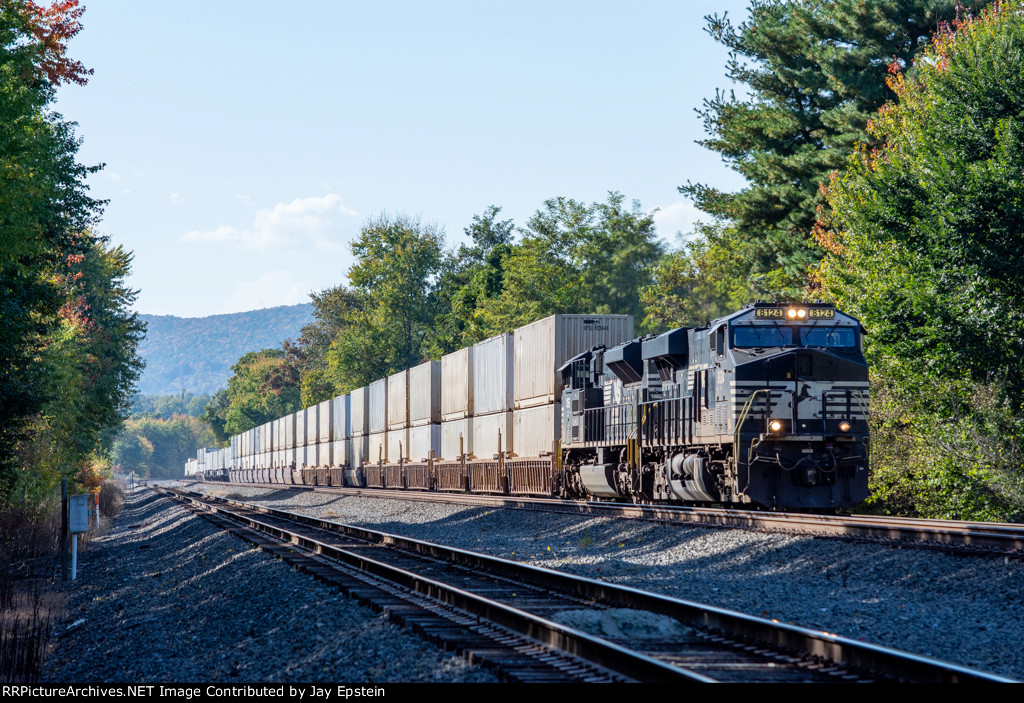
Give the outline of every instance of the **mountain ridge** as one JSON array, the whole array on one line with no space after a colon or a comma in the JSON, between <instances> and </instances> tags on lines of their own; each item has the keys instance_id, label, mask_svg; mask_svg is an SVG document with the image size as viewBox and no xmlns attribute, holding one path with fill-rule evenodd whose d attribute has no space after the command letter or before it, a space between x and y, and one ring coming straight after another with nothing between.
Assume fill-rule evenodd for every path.
<instances>
[{"instance_id":1,"label":"mountain ridge","mask_svg":"<svg viewBox=\"0 0 1024 703\"><path fill-rule=\"evenodd\" d=\"M230 367L246 352L269 348L279 348L286 339L297 339L303 326L313 319L313 307L311 302L236 313L220 314L203 317L183 317L139 313L139 319L147 324L147 335L140 345L140 353L147 363L138 384L137 392L144 395L170 395L185 390L195 394L210 394L225 386L231 375Z\"/></svg>"}]
</instances>

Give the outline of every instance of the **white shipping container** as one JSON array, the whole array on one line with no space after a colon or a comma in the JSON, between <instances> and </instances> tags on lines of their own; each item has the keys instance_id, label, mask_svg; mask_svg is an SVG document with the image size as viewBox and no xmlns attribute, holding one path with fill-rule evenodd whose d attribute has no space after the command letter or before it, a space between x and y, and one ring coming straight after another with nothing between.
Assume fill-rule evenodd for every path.
<instances>
[{"instance_id":1,"label":"white shipping container","mask_svg":"<svg viewBox=\"0 0 1024 703\"><path fill-rule=\"evenodd\" d=\"M305 410L298 410L294 415L295 420L294 443L294 448L305 446L306 426L306 414Z\"/></svg>"},{"instance_id":2,"label":"white shipping container","mask_svg":"<svg viewBox=\"0 0 1024 703\"><path fill-rule=\"evenodd\" d=\"M317 441L321 443L333 441L334 437L334 405L333 400L325 400L318 405L318 426Z\"/></svg>"},{"instance_id":3,"label":"white shipping container","mask_svg":"<svg viewBox=\"0 0 1024 703\"><path fill-rule=\"evenodd\" d=\"M368 461L369 451L368 435L359 435L354 437L350 440L349 449L351 453L351 466L354 468L360 468Z\"/></svg>"},{"instance_id":4,"label":"white shipping container","mask_svg":"<svg viewBox=\"0 0 1024 703\"><path fill-rule=\"evenodd\" d=\"M387 439L387 463L398 463L401 458L409 459L409 429L405 428L406 429L390 430L386 433Z\"/></svg>"},{"instance_id":5,"label":"white shipping container","mask_svg":"<svg viewBox=\"0 0 1024 703\"><path fill-rule=\"evenodd\" d=\"M317 446L317 466L330 466L334 463L333 456L333 443L329 442L320 442Z\"/></svg>"},{"instance_id":6,"label":"white shipping container","mask_svg":"<svg viewBox=\"0 0 1024 703\"><path fill-rule=\"evenodd\" d=\"M441 424L431 424L408 428L408 448L406 454L410 461L415 462L425 461L431 457L431 451L435 459L441 457Z\"/></svg>"},{"instance_id":7,"label":"white shipping container","mask_svg":"<svg viewBox=\"0 0 1024 703\"><path fill-rule=\"evenodd\" d=\"M439 423L441 419L441 361L428 361L409 370L409 427Z\"/></svg>"},{"instance_id":8,"label":"white shipping container","mask_svg":"<svg viewBox=\"0 0 1024 703\"><path fill-rule=\"evenodd\" d=\"M516 409L549 404L561 400L561 384L558 369L567 359L601 344L610 348L633 338L633 318L629 315L553 315L515 330L514 393Z\"/></svg>"},{"instance_id":9,"label":"white shipping container","mask_svg":"<svg viewBox=\"0 0 1024 703\"><path fill-rule=\"evenodd\" d=\"M387 432L380 432L378 433L372 433L368 435L368 453L365 463L376 464L380 461L388 462Z\"/></svg>"},{"instance_id":10,"label":"white shipping container","mask_svg":"<svg viewBox=\"0 0 1024 703\"><path fill-rule=\"evenodd\" d=\"M387 431L387 379L382 379L379 381L375 381L367 387L367 393L370 397L370 410L369 433L374 434Z\"/></svg>"},{"instance_id":11,"label":"white shipping container","mask_svg":"<svg viewBox=\"0 0 1024 703\"><path fill-rule=\"evenodd\" d=\"M442 357L441 363L442 367L441 371L442 385L441 391L442 421L462 419L473 415L473 347L468 347Z\"/></svg>"},{"instance_id":12,"label":"white shipping container","mask_svg":"<svg viewBox=\"0 0 1024 703\"><path fill-rule=\"evenodd\" d=\"M336 440L331 443L331 457L333 466L344 467L349 466L350 459L349 454L349 450L350 440L344 439L342 440Z\"/></svg>"},{"instance_id":13,"label":"white shipping container","mask_svg":"<svg viewBox=\"0 0 1024 703\"><path fill-rule=\"evenodd\" d=\"M552 404L514 411L514 421L512 450L518 457L536 457L553 452L553 443L561 438L561 403Z\"/></svg>"},{"instance_id":14,"label":"white shipping container","mask_svg":"<svg viewBox=\"0 0 1024 703\"><path fill-rule=\"evenodd\" d=\"M409 417L409 371L405 370L387 377L387 430L399 430L408 427Z\"/></svg>"},{"instance_id":15,"label":"white shipping container","mask_svg":"<svg viewBox=\"0 0 1024 703\"><path fill-rule=\"evenodd\" d=\"M333 412L333 441L338 441L347 439L351 436L350 427L350 396L348 394L332 398Z\"/></svg>"},{"instance_id":16,"label":"white shipping container","mask_svg":"<svg viewBox=\"0 0 1024 703\"><path fill-rule=\"evenodd\" d=\"M350 436L354 437L357 436L369 434L369 393L367 387L361 387L350 392Z\"/></svg>"},{"instance_id":17,"label":"white shipping container","mask_svg":"<svg viewBox=\"0 0 1024 703\"><path fill-rule=\"evenodd\" d=\"M269 421L262 426L262 433L263 445L261 451L266 454L272 450L273 438L273 421Z\"/></svg>"},{"instance_id":18,"label":"white shipping container","mask_svg":"<svg viewBox=\"0 0 1024 703\"><path fill-rule=\"evenodd\" d=\"M474 416L472 433L473 441L473 455L479 459L492 459L499 451L506 452L511 448L513 440L513 412L505 412Z\"/></svg>"},{"instance_id":19,"label":"white shipping container","mask_svg":"<svg viewBox=\"0 0 1024 703\"><path fill-rule=\"evenodd\" d=\"M469 454L473 454L473 421L471 417L458 420L446 421L441 424L441 448L440 457L448 461L459 460L460 451ZM460 446L460 435L462 439Z\"/></svg>"},{"instance_id":20,"label":"white shipping container","mask_svg":"<svg viewBox=\"0 0 1024 703\"><path fill-rule=\"evenodd\" d=\"M308 447L317 443L318 423L318 406L313 406L305 409L305 445Z\"/></svg>"},{"instance_id":21,"label":"white shipping container","mask_svg":"<svg viewBox=\"0 0 1024 703\"><path fill-rule=\"evenodd\" d=\"M257 426L251 430L253 438L253 455L258 455L262 450L262 446L261 427Z\"/></svg>"},{"instance_id":22,"label":"white shipping container","mask_svg":"<svg viewBox=\"0 0 1024 703\"><path fill-rule=\"evenodd\" d=\"M514 337L512 333L505 333L478 343L473 347L473 415L481 415L512 410L513 405Z\"/></svg>"}]
</instances>

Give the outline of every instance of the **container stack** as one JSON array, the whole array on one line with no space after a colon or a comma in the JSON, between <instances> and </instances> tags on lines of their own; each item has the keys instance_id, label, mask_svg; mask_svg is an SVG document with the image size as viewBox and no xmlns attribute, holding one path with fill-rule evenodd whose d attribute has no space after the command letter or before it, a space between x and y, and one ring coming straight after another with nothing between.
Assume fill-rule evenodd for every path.
<instances>
[{"instance_id":1,"label":"container stack","mask_svg":"<svg viewBox=\"0 0 1024 703\"><path fill-rule=\"evenodd\" d=\"M513 439L514 335L508 332L475 344L472 351L473 363L473 412L470 456L481 459L494 459L511 448Z\"/></svg>"},{"instance_id":2,"label":"container stack","mask_svg":"<svg viewBox=\"0 0 1024 703\"><path fill-rule=\"evenodd\" d=\"M387 431L385 459L385 463L399 463L403 458L408 459L409 397L409 370L405 370L387 377Z\"/></svg>"},{"instance_id":3,"label":"container stack","mask_svg":"<svg viewBox=\"0 0 1024 703\"><path fill-rule=\"evenodd\" d=\"M441 456L441 362L429 361L408 370L409 424L405 456L412 462L422 462Z\"/></svg>"},{"instance_id":4,"label":"container stack","mask_svg":"<svg viewBox=\"0 0 1024 703\"><path fill-rule=\"evenodd\" d=\"M633 338L633 318L628 315L554 315L517 329L514 334L514 423L511 446L515 456L536 457L549 455L553 450L555 442L561 439L561 381L559 369L567 360L580 353L601 345L609 348Z\"/></svg>"},{"instance_id":5,"label":"container stack","mask_svg":"<svg viewBox=\"0 0 1024 703\"><path fill-rule=\"evenodd\" d=\"M356 469L360 468L368 461L369 451L368 439L369 431L369 396L368 387L362 387L351 391L350 396L350 438L351 466Z\"/></svg>"},{"instance_id":6,"label":"container stack","mask_svg":"<svg viewBox=\"0 0 1024 703\"><path fill-rule=\"evenodd\" d=\"M468 347L441 357L441 442L440 457L448 461L459 460L462 454L470 454L472 449L473 379L473 347Z\"/></svg>"},{"instance_id":7,"label":"container stack","mask_svg":"<svg viewBox=\"0 0 1024 703\"><path fill-rule=\"evenodd\" d=\"M387 424L388 418L387 409L387 378L370 382L368 388L368 454L367 463L376 464L380 461L388 462L387 446Z\"/></svg>"}]
</instances>

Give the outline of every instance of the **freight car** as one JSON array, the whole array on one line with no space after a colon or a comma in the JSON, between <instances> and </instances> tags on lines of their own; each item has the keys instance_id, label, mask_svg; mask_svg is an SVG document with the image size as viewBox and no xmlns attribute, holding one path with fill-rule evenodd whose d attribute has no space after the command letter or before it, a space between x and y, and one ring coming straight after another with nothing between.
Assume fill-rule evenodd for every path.
<instances>
[{"instance_id":1,"label":"freight car","mask_svg":"<svg viewBox=\"0 0 1024 703\"><path fill-rule=\"evenodd\" d=\"M859 321L827 304L780 304L759 301L701 328L679 328L661 335L633 338L629 316L554 316L398 374L241 434L224 450L202 450L186 470L208 480L349 486L633 500L638 502L713 503L807 510L843 508L867 497L868 433L868 382Z\"/></svg>"}]
</instances>

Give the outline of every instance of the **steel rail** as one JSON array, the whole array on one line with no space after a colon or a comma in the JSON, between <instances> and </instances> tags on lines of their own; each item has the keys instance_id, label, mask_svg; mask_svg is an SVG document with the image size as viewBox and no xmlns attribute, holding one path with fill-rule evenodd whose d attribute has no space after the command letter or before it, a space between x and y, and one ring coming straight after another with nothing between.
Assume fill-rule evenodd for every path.
<instances>
[{"instance_id":1,"label":"steel rail","mask_svg":"<svg viewBox=\"0 0 1024 703\"><path fill-rule=\"evenodd\" d=\"M972 682L1014 682L1014 680L886 647L859 642L830 633L812 630L689 601L534 566L457 548L238 501L213 498L232 505L323 529L339 532L359 539L386 545L505 577L526 581L550 590L557 590L585 600L597 601L612 606L645 610L670 617L689 625L720 632L732 637L765 643L769 646L808 654L832 661L841 666L869 671L899 679L933 683Z\"/></svg>"}]
</instances>

